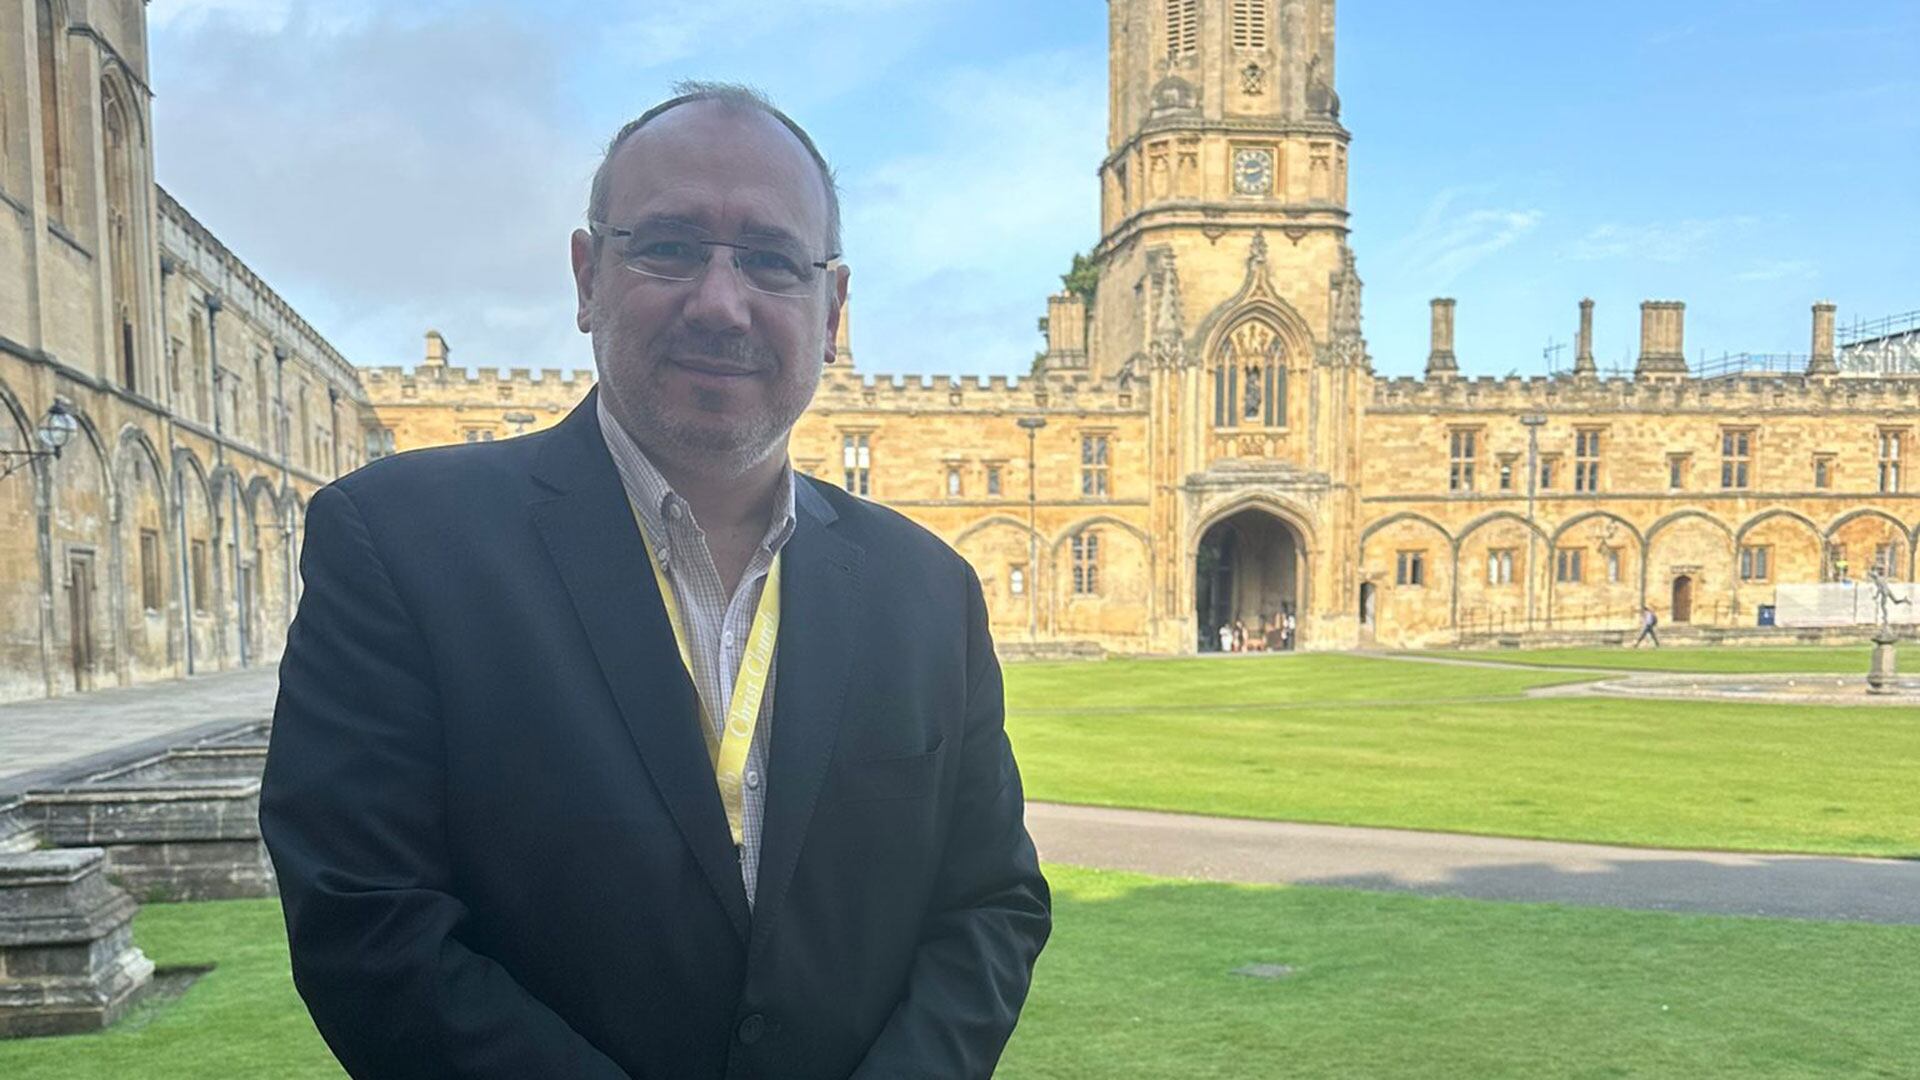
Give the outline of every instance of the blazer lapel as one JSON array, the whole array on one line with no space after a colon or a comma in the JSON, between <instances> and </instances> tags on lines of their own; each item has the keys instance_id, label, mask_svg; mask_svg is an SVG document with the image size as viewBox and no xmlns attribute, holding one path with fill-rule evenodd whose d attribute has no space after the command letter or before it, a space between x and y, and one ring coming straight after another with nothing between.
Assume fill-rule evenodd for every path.
<instances>
[{"instance_id":1,"label":"blazer lapel","mask_svg":"<svg viewBox=\"0 0 1920 1080\"><path fill-rule=\"evenodd\" d=\"M782 907L833 752L845 699L854 644L858 639L867 600L863 576L864 550L831 529L837 514L805 477L796 476L796 529L783 549L782 621L779 638L773 715L768 752L768 784L749 959L763 946Z\"/></svg>"},{"instance_id":2,"label":"blazer lapel","mask_svg":"<svg viewBox=\"0 0 1920 1080\"><path fill-rule=\"evenodd\" d=\"M697 696L683 665L623 487L604 444L597 418L595 389L549 436L535 466L535 479L554 493L530 504L532 516L567 590L644 766L743 941L748 935L749 915L739 867L698 723Z\"/></svg>"}]
</instances>

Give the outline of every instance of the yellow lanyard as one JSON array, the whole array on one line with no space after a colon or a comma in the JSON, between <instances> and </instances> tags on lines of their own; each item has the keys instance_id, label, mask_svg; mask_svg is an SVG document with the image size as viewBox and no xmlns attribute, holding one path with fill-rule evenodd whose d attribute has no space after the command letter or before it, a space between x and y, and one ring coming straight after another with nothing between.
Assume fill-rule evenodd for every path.
<instances>
[{"instance_id":1,"label":"yellow lanyard","mask_svg":"<svg viewBox=\"0 0 1920 1080\"><path fill-rule=\"evenodd\" d=\"M780 618L781 557L776 555L766 576L743 658L737 673L723 734L716 739L706 706L696 687L702 734L706 742L733 842L737 847L743 843L743 777L766 688L771 679ZM693 676L688 633L672 586L659 562L636 508L635 516L684 667Z\"/></svg>"}]
</instances>

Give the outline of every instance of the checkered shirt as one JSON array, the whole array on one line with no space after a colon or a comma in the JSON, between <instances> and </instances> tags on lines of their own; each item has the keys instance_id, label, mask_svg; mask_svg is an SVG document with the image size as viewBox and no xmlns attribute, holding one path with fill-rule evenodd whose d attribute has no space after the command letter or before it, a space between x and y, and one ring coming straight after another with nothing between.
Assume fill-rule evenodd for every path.
<instances>
[{"instance_id":1,"label":"checkered shirt","mask_svg":"<svg viewBox=\"0 0 1920 1080\"><path fill-rule=\"evenodd\" d=\"M658 545L654 553L673 590L689 637L687 650L693 667L691 674L714 738L723 733L734 684L748 644L750 627L775 557L793 533L795 525L794 476L790 465L783 468L770 527L731 597L726 594L703 530L695 521L691 510L613 417L601 397L596 408L602 433L627 495L644 525L646 536ZM743 780L742 842L739 853L742 877L749 906L755 898L765 799L767 750L774 709L774 687L769 684L761 701L758 721Z\"/></svg>"}]
</instances>

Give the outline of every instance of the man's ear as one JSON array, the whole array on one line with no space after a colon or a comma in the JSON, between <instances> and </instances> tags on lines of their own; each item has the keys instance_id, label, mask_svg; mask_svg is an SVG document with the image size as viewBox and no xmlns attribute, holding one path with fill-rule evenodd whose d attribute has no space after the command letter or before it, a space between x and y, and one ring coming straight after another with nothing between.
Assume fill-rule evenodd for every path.
<instances>
[{"instance_id":1,"label":"man's ear","mask_svg":"<svg viewBox=\"0 0 1920 1080\"><path fill-rule=\"evenodd\" d=\"M592 331L590 314L595 266L593 238L585 229L576 229L572 234L570 244L571 265L576 286L577 302L576 320L578 329L585 334Z\"/></svg>"},{"instance_id":2,"label":"man's ear","mask_svg":"<svg viewBox=\"0 0 1920 1080\"><path fill-rule=\"evenodd\" d=\"M836 362L839 330L844 316L851 270L844 264L835 268L827 315L824 361L828 365Z\"/></svg>"}]
</instances>

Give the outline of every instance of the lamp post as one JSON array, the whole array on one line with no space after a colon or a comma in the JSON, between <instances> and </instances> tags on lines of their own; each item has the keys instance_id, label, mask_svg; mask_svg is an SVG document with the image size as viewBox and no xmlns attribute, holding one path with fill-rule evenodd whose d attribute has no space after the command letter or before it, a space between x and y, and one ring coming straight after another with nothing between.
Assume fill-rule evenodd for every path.
<instances>
[{"instance_id":1,"label":"lamp post","mask_svg":"<svg viewBox=\"0 0 1920 1080\"><path fill-rule=\"evenodd\" d=\"M1527 503L1528 545L1526 597L1528 631L1533 629L1535 618L1536 566L1535 549L1536 545L1535 506L1539 475L1538 462L1538 440L1540 428L1548 422L1545 414L1531 413L1522 415L1519 420L1528 429L1528 474Z\"/></svg>"},{"instance_id":2,"label":"lamp post","mask_svg":"<svg viewBox=\"0 0 1920 1080\"><path fill-rule=\"evenodd\" d=\"M1028 597L1029 617L1028 637L1030 646L1037 640L1037 612L1036 583L1038 579L1037 554L1037 530L1036 443L1038 431L1048 425L1045 417L1021 417L1017 421L1018 426L1027 432L1029 441L1028 463L1029 483L1029 560L1027 566L1025 588Z\"/></svg>"},{"instance_id":3,"label":"lamp post","mask_svg":"<svg viewBox=\"0 0 1920 1080\"><path fill-rule=\"evenodd\" d=\"M8 476L31 463L34 459L46 457L57 459L77 429L78 422L63 402L56 400L50 407L34 433L42 448L38 450L0 450L0 480Z\"/></svg>"}]
</instances>

